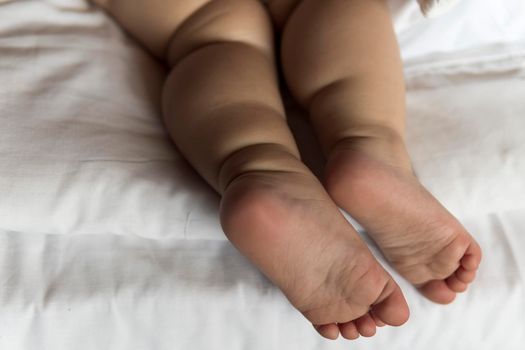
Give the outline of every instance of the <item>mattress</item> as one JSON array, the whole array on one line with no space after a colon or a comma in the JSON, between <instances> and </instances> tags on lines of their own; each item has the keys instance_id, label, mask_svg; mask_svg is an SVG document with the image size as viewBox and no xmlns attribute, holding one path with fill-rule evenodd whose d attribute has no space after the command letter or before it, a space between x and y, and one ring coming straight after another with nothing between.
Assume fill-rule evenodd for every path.
<instances>
[{"instance_id":1,"label":"mattress","mask_svg":"<svg viewBox=\"0 0 525 350\"><path fill-rule=\"evenodd\" d=\"M457 8L480 10L462 21L455 11L424 23L415 2L408 5L392 1L408 82L408 145L418 177L467 227L486 252L476 282L450 306L438 306L424 299L385 264L405 292L411 311L411 320L401 328L382 328L375 337L350 343L342 339L334 342L322 339L274 286L226 240L218 222L219 198L189 166L171 142L160 120L159 97L165 70L101 12L80 1L13 1L0 6L0 199L0 349L341 349L495 349L523 349L525 342L525 240L522 231L525 226L525 149L522 139L525 126L525 32L520 21L499 32L492 27L483 34L475 19L489 23L509 22L524 3L517 1L462 0ZM288 118L306 163L319 175L323 161L311 129L292 101L287 99ZM382 263L381 255L361 229L362 235ZM459 33L476 32L458 44ZM434 47L422 41L434 39Z\"/></svg>"}]
</instances>

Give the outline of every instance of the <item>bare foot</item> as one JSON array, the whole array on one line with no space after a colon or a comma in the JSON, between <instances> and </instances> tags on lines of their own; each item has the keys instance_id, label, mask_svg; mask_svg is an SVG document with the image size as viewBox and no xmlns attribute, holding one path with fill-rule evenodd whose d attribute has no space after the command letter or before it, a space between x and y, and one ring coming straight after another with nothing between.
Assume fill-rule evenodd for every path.
<instances>
[{"instance_id":1,"label":"bare foot","mask_svg":"<svg viewBox=\"0 0 525 350\"><path fill-rule=\"evenodd\" d=\"M399 273L416 286L428 298L435 302L444 304L452 302L458 292L463 292L474 279L481 257L481 249L474 239L454 217L421 185L412 172L405 148L399 139L356 138L344 140L338 143L329 157L325 172L326 187L333 200L351 215L364 227Z\"/></svg>"},{"instance_id":2,"label":"bare foot","mask_svg":"<svg viewBox=\"0 0 525 350\"><path fill-rule=\"evenodd\" d=\"M360 335L371 336L375 334L377 326L388 325L399 326L408 320L408 307L400 289L391 277L374 258L364 243L342 215L316 178L306 170L302 172L287 172L279 171L249 172L236 178L227 188L221 202L221 221L223 229L230 240L243 254L253 261L266 276L281 289L292 305L300 311L325 338L334 339L341 333L346 339L354 339Z\"/></svg>"}]
</instances>

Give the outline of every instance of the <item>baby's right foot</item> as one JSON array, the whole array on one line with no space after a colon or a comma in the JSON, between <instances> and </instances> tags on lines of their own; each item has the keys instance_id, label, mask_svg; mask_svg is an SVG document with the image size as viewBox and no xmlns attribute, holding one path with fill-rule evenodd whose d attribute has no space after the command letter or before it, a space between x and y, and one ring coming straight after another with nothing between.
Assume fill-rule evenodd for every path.
<instances>
[{"instance_id":1,"label":"baby's right foot","mask_svg":"<svg viewBox=\"0 0 525 350\"><path fill-rule=\"evenodd\" d=\"M300 161L290 156L290 162L297 162L296 171L249 171L235 178L226 188L221 203L221 224L228 238L241 252L254 262L267 277L280 288L292 304L311 322L321 335L330 339L336 339L340 332L346 339L354 339L360 335L371 336L375 334L376 326L388 325L399 326L408 320L408 307L400 289L391 277L379 264L324 190L321 183L312 175Z\"/></svg>"},{"instance_id":2,"label":"baby's right foot","mask_svg":"<svg viewBox=\"0 0 525 350\"><path fill-rule=\"evenodd\" d=\"M400 137L358 137L342 140L333 149L326 168L326 186L333 200L347 211L364 227L380 248L384 255L400 274L417 287L426 297L435 302L445 304L453 301L457 293L465 291L470 283L474 280L481 258L481 249L475 240L451 214L422 186L412 172L405 147Z\"/></svg>"}]
</instances>

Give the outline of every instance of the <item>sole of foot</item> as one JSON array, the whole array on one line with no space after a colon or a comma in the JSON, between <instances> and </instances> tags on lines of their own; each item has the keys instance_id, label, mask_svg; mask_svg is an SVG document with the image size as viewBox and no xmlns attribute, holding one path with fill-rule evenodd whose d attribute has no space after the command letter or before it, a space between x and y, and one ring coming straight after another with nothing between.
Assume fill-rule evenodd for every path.
<instances>
[{"instance_id":1,"label":"sole of foot","mask_svg":"<svg viewBox=\"0 0 525 350\"><path fill-rule=\"evenodd\" d=\"M411 170L408 161L408 154L392 154L392 152L404 152L404 145L392 145L385 147L375 139L358 138L341 141L331 152L325 171L325 186L332 199L361 224L378 245L385 256L401 275L416 286L422 294L434 302L445 304L452 302L458 293L465 291L474 279L481 260L481 250L479 245L465 229L420 183Z\"/></svg>"},{"instance_id":2,"label":"sole of foot","mask_svg":"<svg viewBox=\"0 0 525 350\"><path fill-rule=\"evenodd\" d=\"M399 326L407 321L409 313L405 299L397 284L375 259L366 245L347 221L314 175L305 170L298 172L276 171L253 171L239 176L229 184L222 197L220 210L221 224L228 239L268 277L273 283L279 287L294 307L304 315L321 335L329 339L334 339L341 335L348 339L355 339L359 336L374 336L377 327L386 325Z\"/></svg>"}]
</instances>

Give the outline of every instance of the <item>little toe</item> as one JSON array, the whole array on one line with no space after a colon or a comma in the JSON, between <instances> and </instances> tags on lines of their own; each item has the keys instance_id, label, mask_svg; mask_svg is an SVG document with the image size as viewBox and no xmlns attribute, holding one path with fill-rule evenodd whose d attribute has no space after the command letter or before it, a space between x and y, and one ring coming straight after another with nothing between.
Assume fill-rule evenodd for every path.
<instances>
[{"instance_id":1,"label":"little toe","mask_svg":"<svg viewBox=\"0 0 525 350\"><path fill-rule=\"evenodd\" d=\"M468 287L468 284L463 282L457 278L458 277L454 274L453 274L445 280L445 281L447 285L450 289L451 290L456 293L460 293L466 291Z\"/></svg>"},{"instance_id":2,"label":"little toe","mask_svg":"<svg viewBox=\"0 0 525 350\"><path fill-rule=\"evenodd\" d=\"M343 337L350 340L354 340L358 338L360 336L354 321L349 321L351 322L342 323L338 324L340 332Z\"/></svg>"},{"instance_id":3,"label":"little toe","mask_svg":"<svg viewBox=\"0 0 525 350\"><path fill-rule=\"evenodd\" d=\"M476 270L467 270L461 266L456 270L455 275L457 279L464 283L470 283L475 279L476 275Z\"/></svg>"},{"instance_id":4,"label":"little toe","mask_svg":"<svg viewBox=\"0 0 525 350\"><path fill-rule=\"evenodd\" d=\"M433 301L440 304L448 304L452 302L456 297L456 293L452 291L444 280L433 280L426 283L418 288L421 293L428 298Z\"/></svg>"},{"instance_id":5,"label":"little toe","mask_svg":"<svg viewBox=\"0 0 525 350\"><path fill-rule=\"evenodd\" d=\"M376 332L376 325L369 313L368 313L355 320L356 327L358 331L362 336L367 337L372 337Z\"/></svg>"},{"instance_id":6,"label":"little toe","mask_svg":"<svg viewBox=\"0 0 525 350\"><path fill-rule=\"evenodd\" d=\"M330 323L332 324L318 325L314 325L314 327L320 335L328 339L333 340L337 339L339 335L339 330L338 326L334 323Z\"/></svg>"}]
</instances>

